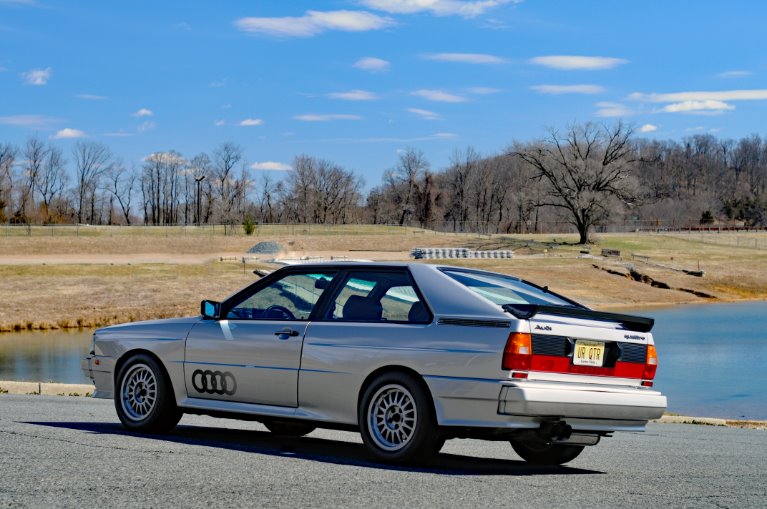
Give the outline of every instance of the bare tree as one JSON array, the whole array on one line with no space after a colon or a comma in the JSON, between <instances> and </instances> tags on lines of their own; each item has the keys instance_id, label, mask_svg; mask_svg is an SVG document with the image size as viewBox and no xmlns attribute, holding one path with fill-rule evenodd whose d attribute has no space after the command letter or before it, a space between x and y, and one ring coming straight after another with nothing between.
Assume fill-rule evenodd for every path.
<instances>
[{"instance_id":1,"label":"bare tree","mask_svg":"<svg viewBox=\"0 0 767 509\"><path fill-rule=\"evenodd\" d=\"M0 222L6 222L8 218L6 211L12 202L14 186L14 176L13 169L16 159L17 150L12 144L0 143Z\"/></svg>"},{"instance_id":2,"label":"bare tree","mask_svg":"<svg viewBox=\"0 0 767 509\"><path fill-rule=\"evenodd\" d=\"M569 221L576 227L579 234L579 244L589 243L589 230L610 213L610 200L616 199L624 203L631 203L637 198L630 173L636 160L634 149L630 141L633 130L620 122L611 127L599 126L590 123L570 127L564 136L553 129L546 139L516 152L517 156L532 166L536 171L535 178L546 183L548 199L543 205L563 209L568 213Z\"/></svg>"},{"instance_id":3,"label":"bare tree","mask_svg":"<svg viewBox=\"0 0 767 509\"><path fill-rule=\"evenodd\" d=\"M20 180L18 206L14 216L14 221L26 223L30 221L31 209L34 208L34 196L35 186L47 155L48 149L43 141L36 137L30 137L25 144L23 152L22 171L22 175Z\"/></svg>"},{"instance_id":4,"label":"bare tree","mask_svg":"<svg viewBox=\"0 0 767 509\"><path fill-rule=\"evenodd\" d=\"M156 225L174 224L178 222L179 194L179 179L184 170L186 162L180 153L172 150L167 152L156 152L147 157L144 162L141 180L141 187L144 198L144 205L145 215L148 221Z\"/></svg>"},{"instance_id":5,"label":"bare tree","mask_svg":"<svg viewBox=\"0 0 767 509\"><path fill-rule=\"evenodd\" d=\"M113 200L117 200L125 224L131 225L131 205L133 196L136 186L137 174L135 169L128 170L120 161L116 161L105 175L106 184L105 189L111 196Z\"/></svg>"},{"instance_id":6,"label":"bare tree","mask_svg":"<svg viewBox=\"0 0 767 509\"><path fill-rule=\"evenodd\" d=\"M42 214L44 223L52 220L51 206L55 198L61 195L68 181L68 177L66 173L65 162L62 151L59 147L51 146L46 151L42 166L36 176L35 186L42 199L43 205L43 209Z\"/></svg>"},{"instance_id":7,"label":"bare tree","mask_svg":"<svg viewBox=\"0 0 767 509\"><path fill-rule=\"evenodd\" d=\"M215 179L219 210L219 219L223 222L231 222L233 219L232 214L236 197L233 189L236 184L232 173L235 168L243 159L242 147L230 142L224 142L213 153L212 167L213 177Z\"/></svg>"},{"instance_id":8,"label":"bare tree","mask_svg":"<svg viewBox=\"0 0 767 509\"><path fill-rule=\"evenodd\" d=\"M73 158L75 166L77 205L77 219L78 223L95 221L96 192L102 175L110 169L113 159L113 155L108 147L96 141L80 141L73 147Z\"/></svg>"},{"instance_id":9,"label":"bare tree","mask_svg":"<svg viewBox=\"0 0 767 509\"><path fill-rule=\"evenodd\" d=\"M259 216L261 221L265 223L272 223L276 222L275 217L279 214L275 214L276 196L276 185L271 177L268 173L264 173L261 178L261 192L258 198L259 208Z\"/></svg>"},{"instance_id":10,"label":"bare tree","mask_svg":"<svg viewBox=\"0 0 767 509\"><path fill-rule=\"evenodd\" d=\"M419 182L430 167L429 163L424 156L423 152L412 147L408 147L400 153L396 166L385 173L384 178L386 185L386 192L396 204L400 211L398 225L404 225L414 216L416 196Z\"/></svg>"},{"instance_id":11,"label":"bare tree","mask_svg":"<svg viewBox=\"0 0 767 509\"><path fill-rule=\"evenodd\" d=\"M451 165L448 169L446 182L448 186L448 193L450 197L445 218L452 221L454 231L464 231L469 217L468 192L468 184L476 171L481 159L480 155L470 146L463 152L456 150L451 157Z\"/></svg>"}]
</instances>

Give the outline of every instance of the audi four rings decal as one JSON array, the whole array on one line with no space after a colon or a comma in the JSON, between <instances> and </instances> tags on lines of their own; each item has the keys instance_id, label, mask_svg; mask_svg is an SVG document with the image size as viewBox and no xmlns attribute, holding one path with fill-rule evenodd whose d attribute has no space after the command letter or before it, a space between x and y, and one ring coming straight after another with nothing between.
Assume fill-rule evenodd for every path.
<instances>
[{"instance_id":1,"label":"audi four rings decal","mask_svg":"<svg viewBox=\"0 0 767 509\"><path fill-rule=\"evenodd\" d=\"M234 396L237 388L237 383L233 373L226 371L226 372L206 370L198 370L193 371L192 378L192 385L197 392L202 393Z\"/></svg>"}]
</instances>

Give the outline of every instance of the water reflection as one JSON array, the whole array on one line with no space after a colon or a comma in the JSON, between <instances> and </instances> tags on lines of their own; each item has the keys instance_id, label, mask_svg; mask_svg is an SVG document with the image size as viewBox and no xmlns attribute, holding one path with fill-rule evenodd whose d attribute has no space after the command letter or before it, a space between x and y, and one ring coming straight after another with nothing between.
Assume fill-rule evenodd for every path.
<instances>
[{"instance_id":1,"label":"water reflection","mask_svg":"<svg viewBox=\"0 0 767 509\"><path fill-rule=\"evenodd\" d=\"M50 381L81 384L91 382L83 374L80 368L80 360L87 352L90 347L92 331L78 331L72 332L52 331L50 332L30 332L7 334L0 334L0 380L29 381Z\"/></svg>"}]
</instances>

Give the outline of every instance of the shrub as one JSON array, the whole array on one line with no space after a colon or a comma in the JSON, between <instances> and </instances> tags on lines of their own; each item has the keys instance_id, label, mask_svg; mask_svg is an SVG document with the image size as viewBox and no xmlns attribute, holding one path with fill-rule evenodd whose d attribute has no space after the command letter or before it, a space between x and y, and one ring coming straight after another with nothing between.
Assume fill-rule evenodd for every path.
<instances>
[{"instance_id":1,"label":"shrub","mask_svg":"<svg viewBox=\"0 0 767 509\"><path fill-rule=\"evenodd\" d=\"M253 234L255 230L255 224L250 216L246 216L246 217L242 224L243 226L244 231L246 235L253 235Z\"/></svg>"}]
</instances>

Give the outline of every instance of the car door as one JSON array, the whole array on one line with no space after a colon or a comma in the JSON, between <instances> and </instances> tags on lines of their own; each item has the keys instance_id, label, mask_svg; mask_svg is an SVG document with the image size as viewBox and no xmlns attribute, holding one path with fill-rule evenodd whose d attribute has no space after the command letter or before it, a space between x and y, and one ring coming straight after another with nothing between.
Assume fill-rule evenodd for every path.
<instances>
[{"instance_id":1,"label":"car door","mask_svg":"<svg viewBox=\"0 0 767 509\"><path fill-rule=\"evenodd\" d=\"M195 325L187 338L184 373L187 392L189 397L293 407L297 407L297 386L303 340L312 310L335 275L335 271L295 271L267 281L262 285L255 285L252 291L242 292L221 305L223 316L217 320L204 320Z\"/></svg>"},{"instance_id":2,"label":"car door","mask_svg":"<svg viewBox=\"0 0 767 509\"><path fill-rule=\"evenodd\" d=\"M433 316L406 268L386 269L380 268L349 270L333 284L334 290L323 298L322 308L316 313L305 337L299 386L300 407L356 420L356 408L360 385L366 375L383 365L402 365L403 357L422 364L435 363L437 358L435 351L424 347L435 337L428 332Z\"/></svg>"}]
</instances>

